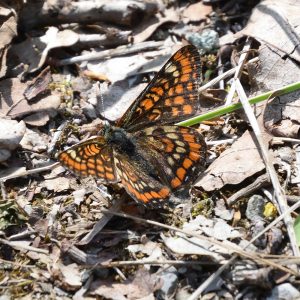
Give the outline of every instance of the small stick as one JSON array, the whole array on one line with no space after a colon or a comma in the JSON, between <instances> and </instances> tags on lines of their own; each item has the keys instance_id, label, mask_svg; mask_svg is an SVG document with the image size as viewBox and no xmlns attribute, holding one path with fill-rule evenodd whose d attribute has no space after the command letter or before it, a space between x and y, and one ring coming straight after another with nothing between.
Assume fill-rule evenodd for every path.
<instances>
[{"instance_id":1,"label":"small stick","mask_svg":"<svg viewBox=\"0 0 300 300\"><path fill-rule=\"evenodd\" d=\"M270 184L269 174L264 174L260 176L254 181L254 182L241 189L234 194L229 197L226 201L227 202L229 206L231 206L236 203L238 199L244 196L246 196L255 191Z\"/></svg>"},{"instance_id":2,"label":"small stick","mask_svg":"<svg viewBox=\"0 0 300 300\"><path fill-rule=\"evenodd\" d=\"M147 51L155 49L160 48L164 45L164 42L160 41L146 41L148 42L144 42L137 44L129 46L128 45L124 46L121 46L115 49L110 50L106 50L98 52L93 52L88 54L72 57L73 58L63 59L55 62L56 67L57 66L61 66L66 65L83 62L86 61L98 60L115 57L118 56L124 56L130 54L137 53L135 52Z\"/></svg>"},{"instance_id":3,"label":"small stick","mask_svg":"<svg viewBox=\"0 0 300 300\"><path fill-rule=\"evenodd\" d=\"M210 265L223 264L227 263L227 259L221 262L217 262L199 261L194 261L174 260L157 260L153 261L143 260L139 260L137 261L117 261L105 263L98 263L95 265L97 266L93 265L95 267L107 268L124 266L141 265L146 265L144 264L151 265L192 265L196 264L201 265Z\"/></svg>"},{"instance_id":4,"label":"small stick","mask_svg":"<svg viewBox=\"0 0 300 300\"><path fill-rule=\"evenodd\" d=\"M10 241L0 238L0 243L2 243L11 247L18 250L31 251L39 253L47 254L48 256L49 252L47 250L41 249L34 247L22 244L22 241Z\"/></svg>"},{"instance_id":5,"label":"small stick","mask_svg":"<svg viewBox=\"0 0 300 300\"><path fill-rule=\"evenodd\" d=\"M0 182L4 182L7 180L17 178L24 176L27 176L32 174L39 173L45 171L47 171L56 167L60 165L59 161L54 163L52 163L43 167L23 171L23 170L16 174L8 175L9 176L0 177Z\"/></svg>"}]
</instances>

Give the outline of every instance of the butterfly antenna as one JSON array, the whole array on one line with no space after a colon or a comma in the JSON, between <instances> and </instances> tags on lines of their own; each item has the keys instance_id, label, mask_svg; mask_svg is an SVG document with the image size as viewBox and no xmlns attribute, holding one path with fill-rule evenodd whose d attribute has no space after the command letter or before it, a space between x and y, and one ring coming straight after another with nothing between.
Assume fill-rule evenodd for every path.
<instances>
[{"instance_id":1,"label":"butterfly antenna","mask_svg":"<svg viewBox=\"0 0 300 300\"><path fill-rule=\"evenodd\" d=\"M100 97L100 103L99 107L100 105L99 111L100 119L108 121L110 120L105 116L105 111L104 100L103 95L101 89L101 83L98 84L99 93L98 100Z\"/></svg>"},{"instance_id":2,"label":"butterfly antenna","mask_svg":"<svg viewBox=\"0 0 300 300\"><path fill-rule=\"evenodd\" d=\"M98 86L99 88L100 104L100 116L104 119L106 120L107 118L105 116L104 100L103 95L101 89L101 84L100 81Z\"/></svg>"}]
</instances>

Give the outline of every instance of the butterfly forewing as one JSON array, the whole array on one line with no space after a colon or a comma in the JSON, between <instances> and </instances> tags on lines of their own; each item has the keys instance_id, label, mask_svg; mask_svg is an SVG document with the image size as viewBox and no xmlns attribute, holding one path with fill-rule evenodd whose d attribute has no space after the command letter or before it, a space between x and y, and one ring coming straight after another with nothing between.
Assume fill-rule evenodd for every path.
<instances>
[{"instance_id":1,"label":"butterfly forewing","mask_svg":"<svg viewBox=\"0 0 300 300\"><path fill-rule=\"evenodd\" d=\"M192 115L198 110L199 104L199 95L198 91L201 79L201 68L200 57L197 49L194 46L190 45L182 48L172 56L130 107L119 121L117 125L131 132L156 124L166 124L178 122Z\"/></svg>"},{"instance_id":2,"label":"butterfly forewing","mask_svg":"<svg viewBox=\"0 0 300 300\"><path fill-rule=\"evenodd\" d=\"M135 134L139 147L146 150L146 157L155 165L161 175L161 180L170 187L171 190L177 190L187 185L192 183L203 169L205 164L206 150L206 145L203 138L195 129L186 127L174 126L156 126L147 128Z\"/></svg>"},{"instance_id":3,"label":"butterfly forewing","mask_svg":"<svg viewBox=\"0 0 300 300\"><path fill-rule=\"evenodd\" d=\"M75 145L68 149L58 154L58 158L62 165L74 173L80 176L86 176L90 175L104 180L108 182L116 182L117 180L114 167L112 149L108 146L103 137L100 136Z\"/></svg>"}]
</instances>

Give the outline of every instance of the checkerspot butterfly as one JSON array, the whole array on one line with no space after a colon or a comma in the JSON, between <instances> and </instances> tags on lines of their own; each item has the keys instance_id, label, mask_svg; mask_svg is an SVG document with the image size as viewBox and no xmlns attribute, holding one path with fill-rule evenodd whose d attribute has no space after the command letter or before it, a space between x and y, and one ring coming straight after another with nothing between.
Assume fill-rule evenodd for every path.
<instances>
[{"instance_id":1,"label":"checkerspot butterfly","mask_svg":"<svg viewBox=\"0 0 300 300\"><path fill-rule=\"evenodd\" d=\"M114 182L121 180L122 184L129 195L138 202L145 204L156 204L166 200L170 197L171 193L181 189L192 183L203 169L206 152L206 147L203 137L193 128L170 125L172 123L178 122L192 115L198 110L199 102L198 90L201 76L201 66L199 53L194 46L188 45L176 52L167 62L118 121L104 125L97 136L80 143L58 154L58 159L64 167L81 176L95 176L107 182Z\"/></svg>"}]
</instances>

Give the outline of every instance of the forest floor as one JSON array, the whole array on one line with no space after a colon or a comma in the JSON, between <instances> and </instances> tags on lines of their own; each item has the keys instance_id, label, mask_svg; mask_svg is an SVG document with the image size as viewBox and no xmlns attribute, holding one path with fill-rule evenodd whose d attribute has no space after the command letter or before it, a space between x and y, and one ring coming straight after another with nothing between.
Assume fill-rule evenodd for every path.
<instances>
[{"instance_id":1,"label":"forest floor","mask_svg":"<svg viewBox=\"0 0 300 300\"><path fill-rule=\"evenodd\" d=\"M300 191L300 91L300 38L300 5L298 1L253 0L149 1L20 1L0 5L0 300L13 299L173 299L182 300L205 299L299 299L300 229L299 207ZM108 129L107 120L118 128Z\"/></svg>"}]
</instances>

